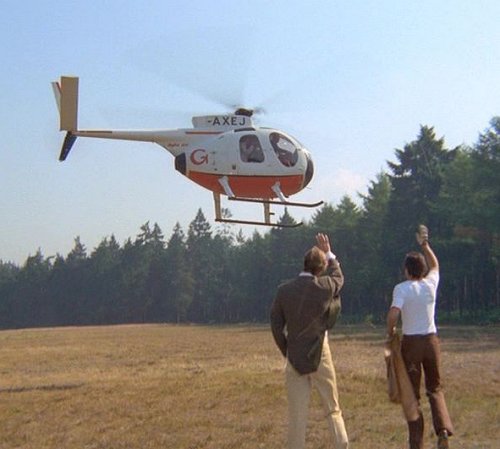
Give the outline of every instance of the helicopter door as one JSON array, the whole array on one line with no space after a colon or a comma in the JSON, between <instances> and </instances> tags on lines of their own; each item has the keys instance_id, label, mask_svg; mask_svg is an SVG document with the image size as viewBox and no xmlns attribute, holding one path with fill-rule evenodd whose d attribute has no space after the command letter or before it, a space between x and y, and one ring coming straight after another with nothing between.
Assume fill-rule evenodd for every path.
<instances>
[{"instance_id":1,"label":"helicopter door","mask_svg":"<svg viewBox=\"0 0 500 449\"><path fill-rule=\"evenodd\" d=\"M239 157L243 163L262 163L264 160L264 153L261 146L260 142L257 136L253 134L248 134L242 136L239 141Z\"/></svg>"}]
</instances>

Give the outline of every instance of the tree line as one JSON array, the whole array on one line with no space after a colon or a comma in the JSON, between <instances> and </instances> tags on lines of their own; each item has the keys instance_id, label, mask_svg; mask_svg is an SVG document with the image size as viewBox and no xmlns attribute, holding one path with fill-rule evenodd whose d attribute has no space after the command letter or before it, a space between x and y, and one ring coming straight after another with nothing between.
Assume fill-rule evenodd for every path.
<instances>
[{"instance_id":1,"label":"tree line","mask_svg":"<svg viewBox=\"0 0 500 449\"><path fill-rule=\"evenodd\" d=\"M28 258L22 266L0 260L0 328L152 322L234 323L266 320L277 284L296 275L300 268L304 252L310 247L317 232L329 233L334 241L334 249L347 279L342 292L344 320L366 320L376 322L383 320L390 303L394 284L402 279L401 265L406 251L415 249L414 234L418 223L426 223L431 230L431 242L440 260L442 274L438 299L438 316L440 320L468 322L498 322L500 317L500 209L500 117L495 117L473 145L447 149L443 138L437 138L433 127L421 126L416 139L395 152L396 162L388 162L388 170L378 174L357 204L347 195L337 205L325 204L303 226L295 228L276 228L245 238L228 225L212 228L200 208L186 231L177 223L168 239L157 224L144 223L136 237L119 244L113 235L105 238L90 253L78 236L66 257L60 255L45 257L40 250ZM294 220L286 209L279 219L280 224L294 224Z\"/></svg>"}]
</instances>

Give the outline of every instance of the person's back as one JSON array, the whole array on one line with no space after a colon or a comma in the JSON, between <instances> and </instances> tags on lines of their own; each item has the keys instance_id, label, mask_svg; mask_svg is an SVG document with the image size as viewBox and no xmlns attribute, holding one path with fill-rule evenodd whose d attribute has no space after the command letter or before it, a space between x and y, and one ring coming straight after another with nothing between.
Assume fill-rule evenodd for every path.
<instances>
[{"instance_id":1,"label":"person's back","mask_svg":"<svg viewBox=\"0 0 500 449\"><path fill-rule=\"evenodd\" d=\"M301 276L281 285L277 290L275 307L280 307L280 313L286 318L287 344L287 357L298 372L305 373L316 370L314 362L308 355L311 349L324 334L326 326L325 321L333 296L337 293L339 288L329 276ZM280 330L279 325L276 329Z\"/></svg>"},{"instance_id":2,"label":"person's back","mask_svg":"<svg viewBox=\"0 0 500 449\"><path fill-rule=\"evenodd\" d=\"M436 294L439 281L439 271L434 269L429 272L424 278L417 280L407 280L399 284L394 288L393 297L395 301L393 305L400 308L402 319L402 330L404 335L424 335L434 333L437 331L434 318L435 316Z\"/></svg>"},{"instance_id":3,"label":"person's back","mask_svg":"<svg viewBox=\"0 0 500 449\"><path fill-rule=\"evenodd\" d=\"M283 303L284 311L287 318L288 331L291 336L297 333L305 326L309 325L309 322L317 319L325 312L325 308L335 292L335 287L329 276L300 276L279 286L277 295L287 298Z\"/></svg>"}]
</instances>

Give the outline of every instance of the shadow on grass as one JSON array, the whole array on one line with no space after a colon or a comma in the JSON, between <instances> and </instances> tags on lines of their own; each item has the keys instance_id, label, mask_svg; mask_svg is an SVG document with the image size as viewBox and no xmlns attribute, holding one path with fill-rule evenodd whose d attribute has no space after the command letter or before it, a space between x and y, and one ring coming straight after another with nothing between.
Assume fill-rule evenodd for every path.
<instances>
[{"instance_id":1,"label":"shadow on grass","mask_svg":"<svg viewBox=\"0 0 500 449\"><path fill-rule=\"evenodd\" d=\"M0 388L0 393L18 393L36 391L61 391L74 389L79 388L85 384L81 383L75 383L73 384L70 383L66 384L57 384L43 385L25 386L2 388Z\"/></svg>"}]
</instances>

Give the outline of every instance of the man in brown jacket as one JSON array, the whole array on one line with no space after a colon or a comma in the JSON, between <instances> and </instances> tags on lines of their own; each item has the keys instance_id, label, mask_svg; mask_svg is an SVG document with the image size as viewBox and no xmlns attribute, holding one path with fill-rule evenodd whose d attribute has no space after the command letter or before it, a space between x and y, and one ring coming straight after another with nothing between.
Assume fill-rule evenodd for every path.
<instances>
[{"instance_id":1,"label":"man in brown jacket","mask_svg":"<svg viewBox=\"0 0 500 449\"><path fill-rule=\"evenodd\" d=\"M271 327L274 339L283 356L287 358L286 375L289 419L288 428L288 449L303 449L305 445L306 426L311 388L315 386L320 396L335 449L348 449L348 440L338 398L335 371L329 346L327 330L333 326L340 307L339 292L343 284L344 278L339 264L331 250L328 236L320 233L316 237L317 245L309 250L304 256L304 269L298 277L279 286L271 311Z\"/></svg>"}]
</instances>

